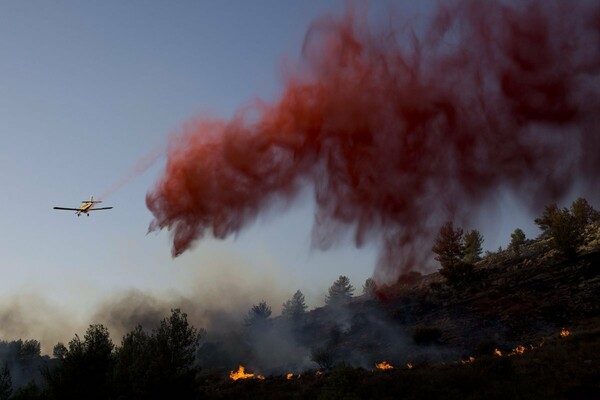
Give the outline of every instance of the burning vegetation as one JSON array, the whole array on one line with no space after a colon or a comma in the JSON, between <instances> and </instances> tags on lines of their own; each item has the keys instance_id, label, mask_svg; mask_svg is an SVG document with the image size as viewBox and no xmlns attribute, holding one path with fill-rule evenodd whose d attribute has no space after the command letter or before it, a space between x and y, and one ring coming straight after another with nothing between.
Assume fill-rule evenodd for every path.
<instances>
[{"instance_id":1,"label":"burning vegetation","mask_svg":"<svg viewBox=\"0 0 600 400\"><path fill-rule=\"evenodd\" d=\"M243 379L254 378L255 376L254 374L250 373L246 373L244 367L240 365L237 371L231 371L229 375L231 379L235 381L239 379Z\"/></svg>"},{"instance_id":2,"label":"burning vegetation","mask_svg":"<svg viewBox=\"0 0 600 400\"><path fill-rule=\"evenodd\" d=\"M570 331L564 328L562 329L561 330L559 336L565 338L563 337L568 337L570 335Z\"/></svg>"},{"instance_id":3,"label":"burning vegetation","mask_svg":"<svg viewBox=\"0 0 600 400\"><path fill-rule=\"evenodd\" d=\"M379 370L386 370L393 369L394 367L386 361L382 361L384 362L378 363L376 364L376 368Z\"/></svg>"}]
</instances>

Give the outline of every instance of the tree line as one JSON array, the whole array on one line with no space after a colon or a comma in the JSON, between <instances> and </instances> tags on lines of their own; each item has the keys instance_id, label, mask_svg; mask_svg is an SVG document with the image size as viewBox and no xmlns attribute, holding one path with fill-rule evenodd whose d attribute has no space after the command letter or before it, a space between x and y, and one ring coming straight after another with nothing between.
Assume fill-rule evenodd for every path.
<instances>
[{"instance_id":1,"label":"tree line","mask_svg":"<svg viewBox=\"0 0 600 400\"><path fill-rule=\"evenodd\" d=\"M53 348L53 357L41 356L39 342L35 340L0 341L0 400L51 399L160 399L168 398L187 399L198 398L198 376L200 369L196 358L201 350L200 342L208 332L196 328L188 322L187 314L175 308L169 316L160 321L158 327L151 331L145 330L139 325L123 337L119 346L113 343L107 328L101 324L91 324L81 338L78 334L66 344L59 342ZM244 321L245 332L265 332L270 328L272 309L264 300L250 308ZM352 299L355 290L347 276L340 276L329 288L326 303L333 306L344 304ZM282 318L297 326L308 308L303 293L298 289L291 298L282 304ZM363 295L372 296L375 289L374 281L369 277L363 287Z\"/></svg>"},{"instance_id":2,"label":"tree line","mask_svg":"<svg viewBox=\"0 0 600 400\"><path fill-rule=\"evenodd\" d=\"M546 206L541 216L537 217L534 221L541 231L540 239L548 239L551 247L568 259L573 260L577 257L579 248L584 242L586 228L592 224L600 222L600 212L594 209L585 198L578 198L572 203L570 208L559 208L555 203ZM450 283L462 282L471 275L475 263L481 259L483 238L479 231L473 229L466 233L459 227L454 227L453 221L447 221L440 229L434 243L432 250L441 266L439 272ZM526 234L518 227L511 235L511 240L507 250L518 256L527 242ZM503 251L500 246L499 251Z\"/></svg>"}]
</instances>

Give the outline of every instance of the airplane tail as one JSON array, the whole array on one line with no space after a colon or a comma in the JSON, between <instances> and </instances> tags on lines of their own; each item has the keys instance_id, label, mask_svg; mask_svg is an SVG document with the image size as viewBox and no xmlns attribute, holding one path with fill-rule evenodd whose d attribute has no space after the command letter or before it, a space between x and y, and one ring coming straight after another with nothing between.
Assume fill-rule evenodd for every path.
<instances>
[{"instance_id":1,"label":"airplane tail","mask_svg":"<svg viewBox=\"0 0 600 400\"><path fill-rule=\"evenodd\" d=\"M81 202L84 203L100 203L103 201L99 200L94 200L93 195L91 195L89 200L85 200Z\"/></svg>"}]
</instances>

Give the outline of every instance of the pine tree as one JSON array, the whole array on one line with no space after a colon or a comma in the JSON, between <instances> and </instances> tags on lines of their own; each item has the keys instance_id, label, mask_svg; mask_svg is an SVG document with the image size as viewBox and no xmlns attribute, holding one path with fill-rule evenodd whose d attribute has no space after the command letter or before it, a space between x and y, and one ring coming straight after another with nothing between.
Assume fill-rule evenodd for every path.
<instances>
[{"instance_id":1,"label":"pine tree","mask_svg":"<svg viewBox=\"0 0 600 400\"><path fill-rule=\"evenodd\" d=\"M443 276L450 282L459 282L469 275L473 268L472 264L463 261L465 254L463 239L463 230L459 228L454 229L453 223L448 220L440 229L432 250L437 255L435 259L440 262L442 267L439 272Z\"/></svg>"},{"instance_id":2,"label":"pine tree","mask_svg":"<svg viewBox=\"0 0 600 400\"><path fill-rule=\"evenodd\" d=\"M248 314L245 320L245 324L247 327L256 326L265 326L272 312L271 307L263 300L257 305L253 305L251 309L248 312Z\"/></svg>"},{"instance_id":3,"label":"pine tree","mask_svg":"<svg viewBox=\"0 0 600 400\"><path fill-rule=\"evenodd\" d=\"M473 264L481 259L482 248L482 244L484 240L483 237L478 230L473 229L464 235L464 254L463 261L467 263Z\"/></svg>"},{"instance_id":4,"label":"pine tree","mask_svg":"<svg viewBox=\"0 0 600 400\"><path fill-rule=\"evenodd\" d=\"M326 298L326 304L331 305L340 304L346 302L351 299L354 291L354 287L350 283L349 279L345 276L339 276L339 277L328 290L329 295Z\"/></svg>"},{"instance_id":5,"label":"pine tree","mask_svg":"<svg viewBox=\"0 0 600 400\"><path fill-rule=\"evenodd\" d=\"M542 215L534 220L534 221L539 227L542 232L541 236L546 237L550 235L550 229L552 222L553 217L559 210L556 204L553 204L546 206L544 211Z\"/></svg>"},{"instance_id":6,"label":"pine tree","mask_svg":"<svg viewBox=\"0 0 600 400\"><path fill-rule=\"evenodd\" d=\"M291 299L287 300L282 306L282 316L293 319L297 319L301 317L305 312L307 307L304 296L299 289Z\"/></svg>"},{"instance_id":7,"label":"pine tree","mask_svg":"<svg viewBox=\"0 0 600 400\"><path fill-rule=\"evenodd\" d=\"M438 255L434 258L441 263L442 269L452 268L459 263L464 256L463 231L461 228L454 229L453 223L449 221L442 226L435 241L432 251Z\"/></svg>"},{"instance_id":8,"label":"pine tree","mask_svg":"<svg viewBox=\"0 0 600 400\"><path fill-rule=\"evenodd\" d=\"M585 229L588 224L593 222L600 221L600 213L591 207L585 198L578 198L573 202L570 210L566 208L560 209L553 204L546 207L541 217L535 219L535 223L541 228L543 236L551 236L554 247L562 252L565 257L573 260L576 256L578 246L583 243Z\"/></svg>"},{"instance_id":9,"label":"pine tree","mask_svg":"<svg viewBox=\"0 0 600 400\"><path fill-rule=\"evenodd\" d=\"M586 199L582 198L578 198L572 203L571 207L571 211L579 227L583 230L589 223L599 221L600 219L600 213L596 210L588 203Z\"/></svg>"},{"instance_id":10,"label":"pine tree","mask_svg":"<svg viewBox=\"0 0 600 400\"><path fill-rule=\"evenodd\" d=\"M376 289L376 285L375 281L371 278L367 278L363 286L363 295L368 298L373 298L375 295Z\"/></svg>"},{"instance_id":11,"label":"pine tree","mask_svg":"<svg viewBox=\"0 0 600 400\"><path fill-rule=\"evenodd\" d=\"M519 228L517 228L511 235L511 241L509 245L509 249L513 251L515 254L519 255L520 253L521 248L525 242L526 238L525 233Z\"/></svg>"},{"instance_id":12,"label":"pine tree","mask_svg":"<svg viewBox=\"0 0 600 400\"><path fill-rule=\"evenodd\" d=\"M550 227L550 233L555 247L561 251L565 257L572 260L576 258L577 248L582 243L582 229L576 218L566 207L553 214Z\"/></svg>"}]
</instances>

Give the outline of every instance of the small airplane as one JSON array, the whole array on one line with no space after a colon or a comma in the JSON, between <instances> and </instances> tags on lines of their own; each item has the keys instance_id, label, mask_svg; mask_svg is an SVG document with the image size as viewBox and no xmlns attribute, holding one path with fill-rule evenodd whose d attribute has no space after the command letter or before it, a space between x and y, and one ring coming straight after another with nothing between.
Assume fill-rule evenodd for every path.
<instances>
[{"instance_id":1,"label":"small airplane","mask_svg":"<svg viewBox=\"0 0 600 400\"><path fill-rule=\"evenodd\" d=\"M108 210L114 207L106 207L94 208L95 204L103 202L99 200L94 200L93 196L90 196L90 199L82 201L82 205L78 208L53 207L54 209L59 210L63 210L76 211L78 218L84 212L88 217L90 211Z\"/></svg>"}]
</instances>

